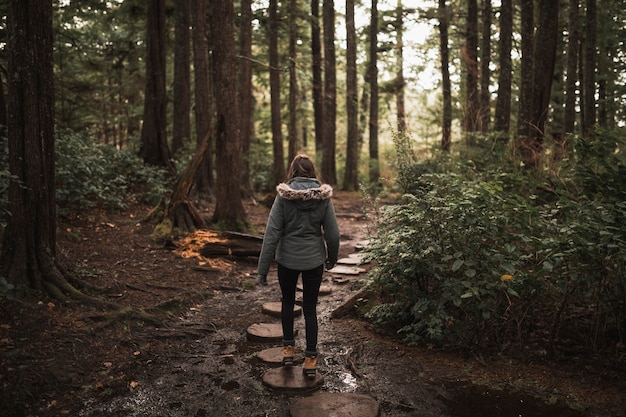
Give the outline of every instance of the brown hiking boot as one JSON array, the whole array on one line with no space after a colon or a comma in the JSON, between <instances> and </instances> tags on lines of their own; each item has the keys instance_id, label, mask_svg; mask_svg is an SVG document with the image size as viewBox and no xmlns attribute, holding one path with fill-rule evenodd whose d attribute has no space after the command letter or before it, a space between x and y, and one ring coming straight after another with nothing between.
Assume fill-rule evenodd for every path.
<instances>
[{"instance_id":1,"label":"brown hiking boot","mask_svg":"<svg viewBox=\"0 0 626 417\"><path fill-rule=\"evenodd\" d=\"M303 372L306 376L310 378L314 378L316 374L317 368L317 357L315 356L305 356L305 358L303 368Z\"/></svg>"},{"instance_id":2,"label":"brown hiking boot","mask_svg":"<svg viewBox=\"0 0 626 417\"><path fill-rule=\"evenodd\" d=\"M285 345L287 346L283 346L283 355L282 364L285 365L292 365L294 364L294 360L295 348L293 345Z\"/></svg>"}]
</instances>

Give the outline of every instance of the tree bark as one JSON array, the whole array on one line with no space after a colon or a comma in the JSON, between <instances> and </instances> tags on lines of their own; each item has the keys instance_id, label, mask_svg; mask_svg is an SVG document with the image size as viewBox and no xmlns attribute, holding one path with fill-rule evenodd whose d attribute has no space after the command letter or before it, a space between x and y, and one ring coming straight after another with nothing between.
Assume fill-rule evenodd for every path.
<instances>
[{"instance_id":1,"label":"tree bark","mask_svg":"<svg viewBox=\"0 0 626 417\"><path fill-rule=\"evenodd\" d=\"M522 161L532 161L534 157L532 148L527 143L532 134L533 96L533 81L534 55L533 51L534 23L533 15L534 11L534 0L522 0L521 5L521 72L519 100L519 107L516 146Z\"/></svg>"},{"instance_id":2,"label":"tree bark","mask_svg":"<svg viewBox=\"0 0 626 417\"><path fill-rule=\"evenodd\" d=\"M467 23L465 44L463 48L463 57L466 67L466 106L464 118L464 130L467 134L467 139L468 144L474 143L474 135L471 133L480 130L479 121L480 123L479 114L480 107L479 102L478 81L479 75L477 55L478 43L478 11L477 0L467 0Z\"/></svg>"},{"instance_id":3,"label":"tree bark","mask_svg":"<svg viewBox=\"0 0 626 417\"><path fill-rule=\"evenodd\" d=\"M213 135L214 112L212 80L210 73L209 44L207 34L207 0L198 0L193 2L194 7L193 24L194 77L196 144L196 150L203 145L203 139L208 136L208 142L206 146L206 153L201 165L198 169L195 176L195 187L199 194L212 197L214 183L213 170L213 146L214 140Z\"/></svg>"},{"instance_id":4,"label":"tree bark","mask_svg":"<svg viewBox=\"0 0 626 417\"><path fill-rule=\"evenodd\" d=\"M190 113L191 108L190 73L190 0L178 0L175 4L175 15L176 19L175 28L174 87L174 113L172 147L172 153L175 154L191 136Z\"/></svg>"},{"instance_id":5,"label":"tree bark","mask_svg":"<svg viewBox=\"0 0 626 417\"><path fill-rule=\"evenodd\" d=\"M146 80L144 100L144 114L141 135L141 144L140 155L145 162L152 165L162 166L173 172L173 168L170 158L170 151L167 143L166 84L166 40L165 13L165 0L155 0L147 2L147 33Z\"/></svg>"},{"instance_id":6,"label":"tree bark","mask_svg":"<svg viewBox=\"0 0 626 417\"><path fill-rule=\"evenodd\" d=\"M564 125L564 136L568 133L572 133L575 131L577 91L578 75L577 69L578 59L578 54L580 42L580 32L579 27L580 21L579 0L569 0L568 28L567 57L566 69L565 96Z\"/></svg>"},{"instance_id":7,"label":"tree bark","mask_svg":"<svg viewBox=\"0 0 626 417\"><path fill-rule=\"evenodd\" d=\"M322 165L322 177L325 182L332 185L337 183L335 158L336 150L336 62L335 47L335 19L334 0L323 0L323 13L324 31L323 31L324 43L324 137Z\"/></svg>"},{"instance_id":8,"label":"tree bark","mask_svg":"<svg viewBox=\"0 0 626 417\"><path fill-rule=\"evenodd\" d=\"M288 135L288 160L291 162L296 155L300 147L298 139L298 125L297 121L298 101L299 96L297 75L297 51L296 47L297 39L297 0L290 0L289 7L289 96L289 112Z\"/></svg>"},{"instance_id":9,"label":"tree bark","mask_svg":"<svg viewBox=\"0 0 626 417\"><path fill-rule=\"evenodd\" d=\"M370 37L369 56L370 97L369 116L369 179L372 186L377 186L379 182L380 178L379 156L378 149L378 128L379 106L377 58L378 48L378 0L372 0L371 5Z\"/></svg>"},{"instance_id":10,"label":"tree bark","mask_svg":"<svg viewBox=\"0 0 626 417\"><path fill-rule=\"evenodd\" d=\"M404 63L404 58L403 54L404 46L404 28L403 15L404 11L403 7L402 0L397 0L396 15L396 55L397 53L396 64L397 68L396 81L397 88L396 95L396 110L397 128L400 133L405 132L407 128L405 109L405 92Z\"/></svg>"},{"instance_id":11,"label":"tree bark","mask_svg":"<svg viewBox=\"0 0 626 417\"><path fill-rule=\"evenodd\" d=\"M273 183L279 183L285 179L285 167L283 143L280 90L280 75L278 45L278 0L270 0L269 7L269 50L270 72L270 90L271 122L273 142Z\"/></svg>"},{"instance_id":12,"label":"tree bark","mask_svg":"<svg viewBox=\"0 0 626 417\"><path fill-rule=\"evenodd\" d=\"M234 26L234 15L233 2L229 0L212 0L210 4L214 41L215 101L220 104L216 110L216 173L217 177L216 186L216 203L213 220L229 230L239 231L247 229L247 220L242 201L241 188L241 146L239 110L237 91L237 68L235 55Z\"/></svg>"},{"instance_id":13,"label":"tree bark","mask_svg":"<svg viewBox=\"0 0 626 417\"><path fill-rule=\"evenodd\" d=\"M343 189L355 191L359 188L358 179L359 137L358 112L357 73L357 66L356 59L357 51L355 21L355 7L354 0L346 0L346 36L347 40L346 59L346 99L347 121L347 137L346 164L344 174Z\"/></svg>"},{"instance_id":14,"label":"tree bark","mask_svg":"<svg viewBox=\"0 0 626 417\"><path fill-rule=\"evenodd\" d=\"M597 63L596 40L596 21L597 17L596 0L586 0L587 7L586 12L584 47L584 60L583 69L584 73L582 83L583 94L582 107L582 114L583 118L582 129L584 137L588 137L596 122L596 101L595 97L596 91L596 79L595 75Z\"/></svg>"},{"instance_id":15,"label":"tree bark","mask_svg":"<svg viewBox=\"0 0 626 417\"><path fill-rule=\"evenodd\" d=\"M250 149L252 138L254 134L254 122L252 117L254 105L252 90L252 21L253 17L251 4L252 0L241 0L241 14L240 33L239 88L242 140L243 165L242 170L242 185L246 195L252 195L252 188L250 174Z\"/></svg>"},{"instance_id":16,"label":"tree bark","mask_svg":"<svg viewBox=\"0 0 626 417\"><path fill-rule=\"evenodd\" d=\"M502 0L499 19L500 27L499 54L499 62L498 91L496 103L494 126L494 130L500 133L505 141L508 140L508 134L510 129L511 107L512 66L512 60L511 56L512 44L513 10L512 0Z\"/></svg>"},{"instance_id":17,"label":"tree bark","mask_svg":"<svg viewBox=\"0 0 626 417\"><path fill-rule=\"evenodd\" d=\"M548 118L555 64L559 26L558 22L559 0L545 0L540 3L538 28L536 34L536 38L534 78L533 109L532 121L533 129L526 145L530 147L532 159L524 159L525 164L538 168L540 164L540 157L542 153L546 122Z\"/></svg>"},{"instance_id":18,"label":"tree bark","mask_svg":"<svg viewBox=\"0 0 626 417\"><path fill-rule=\"evenodd\" d=\"M491 65L491 39L492 9L491 0L482 0L482 30L480 64L480 104L479 117L480 131L484 133L488 132L490 128L490 108L491 94L489 89L491 78L490 63Z\"/></svg>"},{"instance_id":19,"label":"tree bark","mask_svg":"<svg viewBox=\"0 0 626 417\"><path fill-rule=\"evenodd\" d=\"M322 65L322 51L321 40L320 21L319 0L311 0L311 43L312 65L312 89L315 132L315 140L316 158L318 161L322 159L322 153L324 145L324 113Z\"/></svg>"},{"instance_id":20,"label":"tree bark","mask_svg":"<svg viewBox=\"0 0 626 417\"><path fill-rule=\"evenodd\" d=\"M442 81L443 110L442 123L442 129L441 150L445 152L450 152L451 144L452 103L451 96L451 84L449 68L448 24L448 13L446 5L446 0L439 0L438 6L439 22L440 48L441 61Z\"/></svg>"}]
</instances>

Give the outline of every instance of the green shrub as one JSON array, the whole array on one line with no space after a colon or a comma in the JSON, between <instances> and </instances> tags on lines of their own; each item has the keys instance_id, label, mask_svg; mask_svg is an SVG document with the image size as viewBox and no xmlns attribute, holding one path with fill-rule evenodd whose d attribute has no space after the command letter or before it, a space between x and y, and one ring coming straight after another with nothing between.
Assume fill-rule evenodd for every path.
<instances>
[{"instance_id":1,"label":"green shrub","mask_svg":"<svg viewBox=\"0 0 626 417\"><path fill-rule=\"evenodd\" d=\"M120 151L110 146L98 144L85 135L68 131L57 133L56 148L57 153L56 174L56 199L62 212L67 209L99 206L111 209L123 208L130 197L137 197L144 203L155 204L168 189L166 170L145 165L139 157L128 151Z\"/></svg>"},{"instance_id":2,"label":"green shrub","mask_svg":"<svg viewBox=\"0 0 626 417\"><path fill-rule=\"evenodd\" d=\"M467 169L467 164L444 163L447 170L423 169L437 165L435 160L425 163L410 159L407 152L398 152L403 173L398 173L400 188L406 193L401 203L383 208L370 254L378 261L370 276L370 285L379 293L379 303L367 313L377 324L394 327L410 344L424 341L468 347L495 345L501 348L514 344L518 345L530 337L543 339L547 349L555 349L560 337L594 350L623 339L626 329L626 281L624 274L626 263L626 213L624 165L619 152L623 142L618 134L600 144L573 142L573 157L563 162L557 172L520 173L492 170Z\"/></svg>"}]
</instances>

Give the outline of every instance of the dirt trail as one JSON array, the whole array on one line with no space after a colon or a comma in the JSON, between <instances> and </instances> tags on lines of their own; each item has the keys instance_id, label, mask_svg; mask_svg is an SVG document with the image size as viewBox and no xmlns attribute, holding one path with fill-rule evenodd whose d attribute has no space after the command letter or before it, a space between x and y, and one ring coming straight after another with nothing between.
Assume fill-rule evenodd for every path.
<instances>
[{"instance_id":1,"label":"dirt trail","mask_svg":"<svg viewBox=\"0 0 626 417\"><path fill-rule=\"evenodd\" d=\"M132 317L124 325L102 321L102 314L81 308L61 306L45 299L28 310L10 303L0 325L0 356L3 409L9 410L7 416L164 416L172 417L195 416L288 416L291 404L310 393L275 392L262 385L262 374L270 367L256 356L258 352L273 345L249 342L245 330L253 323L280 321L262 313L262 303L280 300L275 268L270 271L268 287L254 286L256 259L202 259L181 257L150 237L153 226L138 223L145 209L115 215L94 213L72 219L65 224L59 240L68 264L90 278L90 284L106 288L104 295L123 304L163 314L166 324L157 327ZM619 416L625 404L616 400L623 392L623 383L603 379L602 375L573 366L518 362L507 358L481 359L409 347L380 335L356 317L331 319L331 313L360 288L360 276L339 284L328 274L325 283L333 288L331 294L320 297L320 369L325 381L320 391L366 393L381 404L381 417L426 416L450 417L518 415L540 417ZM341 257L354 252L356 243L368 236L361 201L352 194L340 194L334 199L342 236ZM251 204L247 210L261 233L269 209ZM304 332L302 317L295 324L300 330L297 340L302 346ZM563 404L577 404L582 411L574 411Z\"/></svg>"}]
</instances>

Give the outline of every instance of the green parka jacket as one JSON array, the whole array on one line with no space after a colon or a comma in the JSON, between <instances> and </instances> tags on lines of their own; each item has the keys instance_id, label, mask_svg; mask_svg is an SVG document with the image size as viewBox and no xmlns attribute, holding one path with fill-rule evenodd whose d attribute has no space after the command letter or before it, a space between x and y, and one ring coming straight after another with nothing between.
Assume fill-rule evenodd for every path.
<instances>
[{"instance_id":1,"label":"green parka jacket","mask_svg":"<svg viewBox=\"0 0 626 417\"><path fill-rule=\"evenodd\" d=\"M269 215L258 265L258 275L265 277L269 270L271 262L275 259L282 265L288 268L301 271L313 269L323 264L335 265L337 261L339 248L339 232L335 213L331 198L332 194L332 186L325 184L321 184L316 178L297 177L285 183L281 183L276 187L277 193Z\"/></svg>"}]
</instances>

